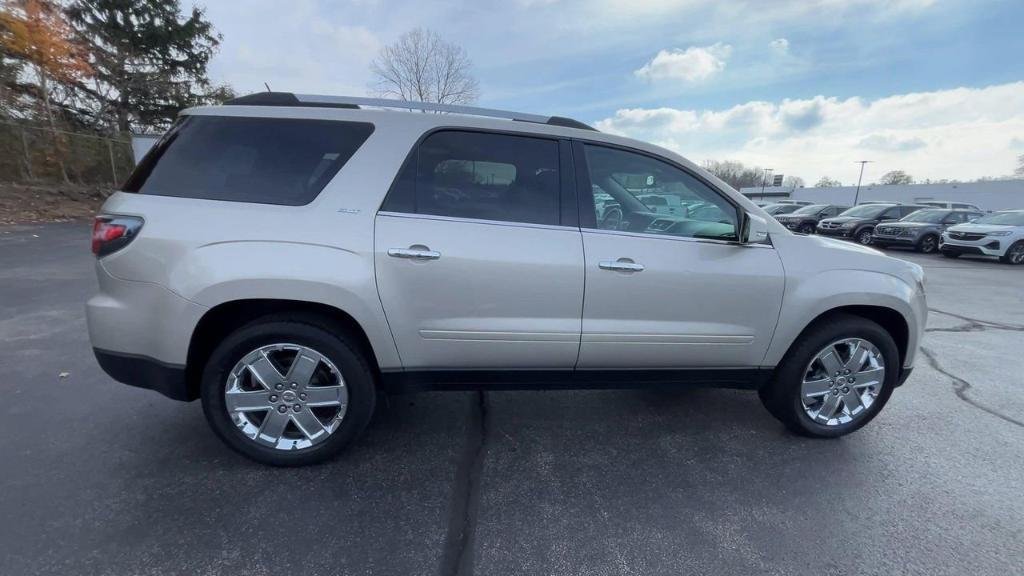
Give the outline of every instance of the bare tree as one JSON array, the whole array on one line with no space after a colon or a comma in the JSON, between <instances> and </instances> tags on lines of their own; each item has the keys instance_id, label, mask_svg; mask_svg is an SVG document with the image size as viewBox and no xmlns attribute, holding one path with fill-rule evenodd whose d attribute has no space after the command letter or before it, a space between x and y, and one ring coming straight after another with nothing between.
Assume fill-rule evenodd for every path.
<instances>
[{"instance_id":1,"label":"bare tree","mask_svg":"<svg viewBox=\"0 0 1024 576\"><path fill-rule=\"evenodd\" d=\"M470 104L477 100L479 93L478 81L470 74L471 62L465 50L460 46L447 42L434 32L427 29L417 28L403 34L395 43L383 48L372 64L372 71L377 80L372 88L378 96L398 98L402 100L454 104Z\"/></svg>"},{"instance_id":2,"label":"bare tree","mask_svg":"<svg viewBox=\"0 0 1024 576\"><path fill-rule=\"evenodd\" d=\"M841 185L840 181L831 178L827 176L822 176L819 180L815 185L815 187L837 187Z\"/></svg>"},{"instance_id":3,"label":"bare tree","mask_svg":"<svg viewBox=\"0 0 1024 576\"><path fill-rule=\"evenodd\" d=\"M883 185L898 185L913 184L914 180L912 176L901 170L896 170L884 173L877 183Z\"/></svg>"},{"instance_id":4,"label":"bare tree","mask_svg":"<svg viewBox=\"0 0 1024 576\"><path fill-rule=\"evenodd\" d=\"M805 182L803 178L795 176L786 176L783 181L782 187L793 189L805 186Z\"/></svg>"}]
</instances>

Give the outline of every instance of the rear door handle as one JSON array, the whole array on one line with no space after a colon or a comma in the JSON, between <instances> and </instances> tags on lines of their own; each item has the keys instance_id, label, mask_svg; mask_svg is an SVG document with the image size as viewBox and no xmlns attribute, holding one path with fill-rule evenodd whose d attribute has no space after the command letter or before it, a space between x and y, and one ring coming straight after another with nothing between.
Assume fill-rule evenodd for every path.
<instances>
[{"instance_id":1,"label":"rear door handle","mask_svg":"<svg viewBox=\"0 0 1024 576\"><path fill-rule=\"evenodd\" d=\"M627 258L621 258L613 262L609 260L599 262L599 269L628 272L639 272L644 270L646 268L641 264L637 263Z\"/></svg>"},{"instance_id":2,"label":"rear door handle","mask_svg":"<svg viewBox=\"0 0 1024 576\"><path fill-rule=\"evenodd\" d=\"M415 248L411 247L407 249L395 248L388 249L387 254L392 257L419 260L434 260L440 258L440 252L434 251L425 248Z\"/></svg>"}]
</instances>

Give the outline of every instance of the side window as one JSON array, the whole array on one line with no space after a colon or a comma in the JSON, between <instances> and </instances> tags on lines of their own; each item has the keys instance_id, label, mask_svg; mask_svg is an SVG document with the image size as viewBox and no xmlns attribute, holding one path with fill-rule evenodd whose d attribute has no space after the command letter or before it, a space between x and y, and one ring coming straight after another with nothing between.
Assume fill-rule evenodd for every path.
<instances>
[{"instance_id":1,"label":"side window","mask_svg":"<svg viewBox=\"0 0 1024 576\"><path fill-rule=\"evenodd\" d=\"M908 215L921 209L921 206L900 206L900 213L898 217L903 217Z\"/></svg>"},{"instance_id":2,"label":"side window","mask_svg":"<svg viewBox=\"0 0 1024 576\"><path fill-rule=\"evenodd\" d=\"M897 219L901 218L904 214L902 212L900 207L894 207L884 211L879 218L883 220L890 219Z\"/></svg>"},{"instance_id":3,"label":"side window","mask_svg":"<svg viewBox=\"0 0 1024 576\"><path fill-rule=\"evenodd\" d=\"M583 145L591 186L595 228L686 237L731 240L737 239L737 210L722 195L690 174L667 163L641 154L594 145Z\"/></svg>"},{"instance_id":4,"label":"side window","mask_svg":"<svg viewBox=\"0 0 1024 576\"><path fill-rule=\"evenodd\" d=\"M559 145L556 140L499 134L453 131L443 131L428 135L407 162L392 188L382 209L386 211L436 215L463 218L559 225L560 203Z\"/></svg>"}]
</instances>

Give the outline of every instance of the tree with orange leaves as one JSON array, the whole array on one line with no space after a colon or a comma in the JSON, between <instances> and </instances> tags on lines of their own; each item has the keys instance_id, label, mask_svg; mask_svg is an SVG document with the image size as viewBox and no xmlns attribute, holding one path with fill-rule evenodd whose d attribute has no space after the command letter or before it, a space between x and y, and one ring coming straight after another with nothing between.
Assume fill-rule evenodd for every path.
<instances>
[{"instance_id":1,"label":"tree with orange leaves","mask_svg":"<svg viewBox=\"0 0 1024 576\"><path fill-rule=\"evenodd\" d=\"M74 36L73 31L64 18L62 9L50 0L8 0L3 2L0 12L0 45L5 55L25 62L35 75L37 97L42 106L43 114L53 133L57 149L61 147L58 137L51 96L53 84L73 84L89 76L92 72L84 52L71 40ZM63 178L67 181L68 177L62 161L58 158Z\"/></svg>"}]
</instances>

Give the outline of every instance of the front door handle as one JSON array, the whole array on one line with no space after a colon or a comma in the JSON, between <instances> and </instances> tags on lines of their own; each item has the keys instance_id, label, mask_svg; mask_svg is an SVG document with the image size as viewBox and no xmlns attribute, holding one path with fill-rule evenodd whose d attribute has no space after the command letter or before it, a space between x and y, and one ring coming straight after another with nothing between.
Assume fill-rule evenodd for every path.
<instances>
[{"instance_id":1,"label":"front door handle","mask_svg":"<svg viewBox=\"0 0 1024 576\"><path fill-rule=\"evenodd\" d=\"M621 258L613 262L609 260L599 262L599 269L628 272L639 272L644 270L646 268L641 264L637 263L627 258Z\"/></svg>"},{"instance_id":2,"label":"front door handle","mask_svg":"<svg viewBox=\"0 0 1024 576\"><path fill-rule=\"evenodd\" d=\"M387 254L392 257L419 260L435 260L441 257L440 252L430 250L425 247L411 247L407 249L395 248L388 249Z\"/></svg>"}]
</instances>

